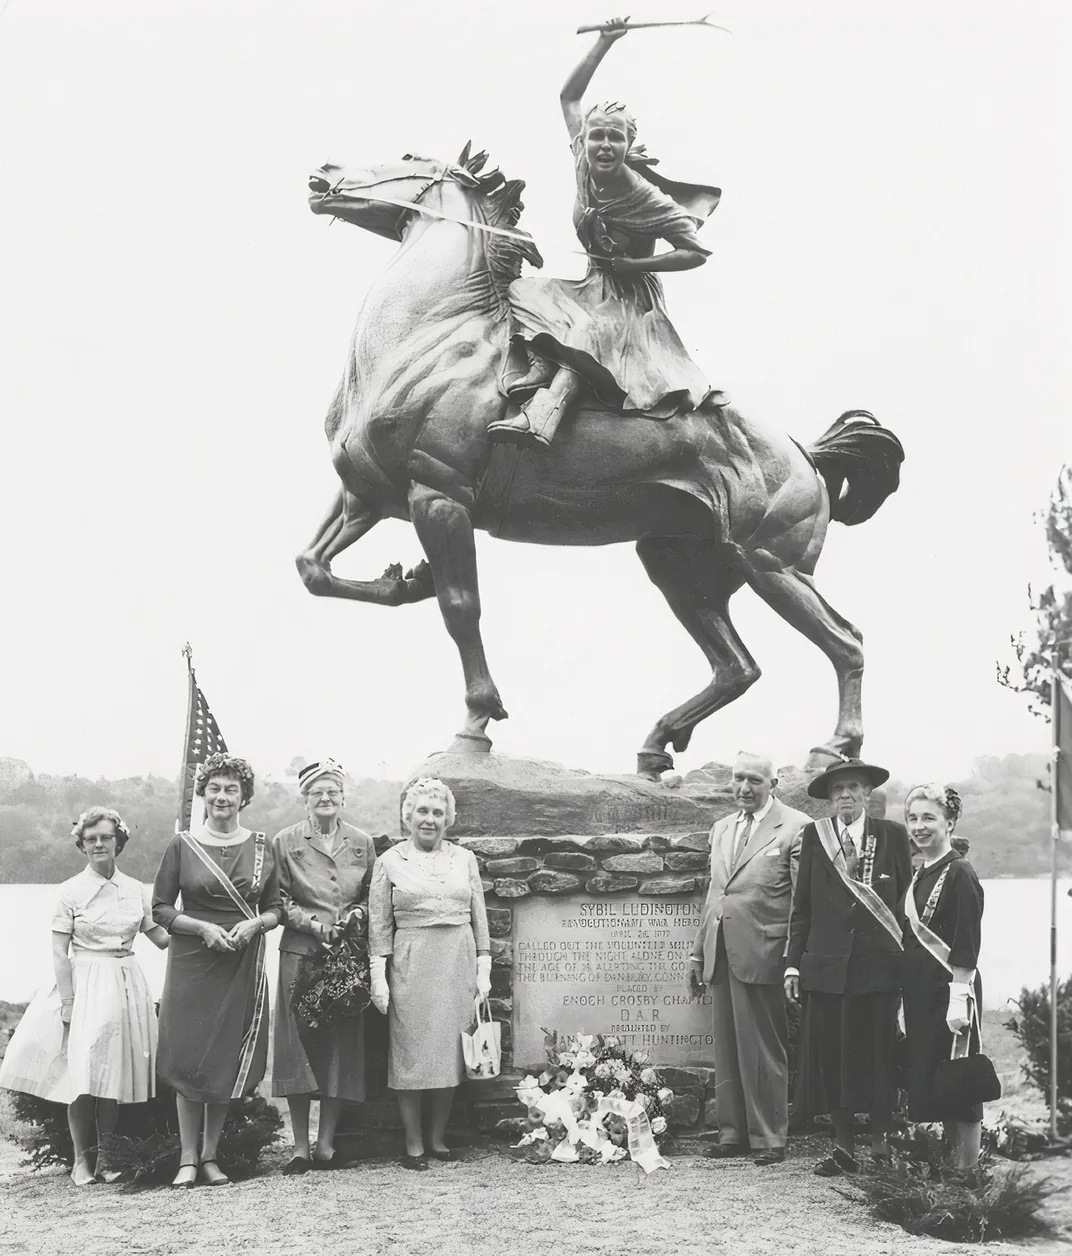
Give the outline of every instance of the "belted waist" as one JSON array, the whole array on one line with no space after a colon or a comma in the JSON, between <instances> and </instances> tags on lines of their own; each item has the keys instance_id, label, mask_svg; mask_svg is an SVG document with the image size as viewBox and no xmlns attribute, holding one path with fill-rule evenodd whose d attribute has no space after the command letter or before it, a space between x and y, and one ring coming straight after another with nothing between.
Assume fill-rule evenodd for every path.
<instances>
[{"instance_id":1,"label":"belted waist","mask_svg":"<svg viewBox=\"0 0 1072 1256\"><path fill-rule=\"evenodd\" d=\"M83 948L75 945L72 948L73 957L86 957L125 958L134 956L132 949L119 948L113 949Z\"/></svg>"}]
</instances>

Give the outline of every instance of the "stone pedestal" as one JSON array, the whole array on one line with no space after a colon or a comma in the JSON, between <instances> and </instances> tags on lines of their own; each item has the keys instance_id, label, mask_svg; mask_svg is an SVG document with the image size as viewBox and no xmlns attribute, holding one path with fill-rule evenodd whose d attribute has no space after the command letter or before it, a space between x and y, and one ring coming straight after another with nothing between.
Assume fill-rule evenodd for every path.
<instances>
[{"instance_id":1,"label":"stone pedestal","mask_svg":"<svg viewBox=\"0 0 1072 1256\"><path fill-rule=\"evenodd\" d=\"M412 777L438 777L450 786L457 801L457 818L449 837L476 854L485 891L492 950L492 1013L502 1026L503 1076L495 1081L464 1084L458 1097L467 1104L471 1124L484 1130L520 1113L512 1087L525 1071L542 1069L544 1031L613 1033L630 1048L647 1050L677 1095L670 1123L679 1134L700 1133L712 1122L714 1085L710 1000L690 1002L685 989L687 962L708 883L709 830L714 822L734 810L728 766L713 764L666 785L635 777L599 776L544 762L444 753L430 757ZM807 774L788 767L779 771L779 797L810 814L826 814L828 807L806 797ZM385 1021L369 1012L370 1098L384 1093ZM387 1102L358 1105L357 1122L396 1121Z\"/></svg>"}]
</instances>

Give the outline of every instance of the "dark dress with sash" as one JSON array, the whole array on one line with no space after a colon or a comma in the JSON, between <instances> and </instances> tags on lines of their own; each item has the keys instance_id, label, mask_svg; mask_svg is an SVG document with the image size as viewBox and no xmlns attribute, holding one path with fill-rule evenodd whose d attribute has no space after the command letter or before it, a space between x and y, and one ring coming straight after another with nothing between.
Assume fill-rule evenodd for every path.
<instances>
[{"instance_id":1,"label":"dark dress with sash","mask_svg":"<svg viewBox=\"0 0 1072 1256\"><path fill-rule=\"evenodd\" d=\"M854 877L876 894L891 929L883 926L845 884L836 864L822 844L815 824L805 825L790 923L787 966L799 969L803 1001L795 1106L798 1113L818 1115L840 1110L865 1113L893 1112L897 1106L897 1046L900 1038L897 1020L902 956L899 923L894 913L911 880L911 854L907 832L899 823L868 818L863 835L864 854Z\"/></svg>"},{"instance_id":2,"label":"dark dress with sash","mask_svg":"<svg viewBox=\"0 0 1072 1256\"><path fill-rule=\"evenodd\" d=\"M227 953L208 949L198 936L171 933L165 981L159 1016L158 1076L163 1083L193 1102L220 1103L254 1091L266 1072L269 1026L263 968L264 939L257 936L242 950ZM178 834L165 850L153 887L153 919L169 930L181 910L174 905L181 892L183 914L230 929L245 917L216 876L183 840L191 835ZM268 910L282 915L277 866L272 848L262 834L253 834L231 847L198 843L203 854L224 872L254 915Z\"/></svg>"},{"instance_id":3,"label":"dark dress with sash","mask_svg":"<svg viewBox=\"0 0 1072 1256\"><path fill-rule=\"evenodd\" d=\"M953 1108L939 1104L934 1097L934 1078L940 1062L949 1059L954 1038L946 1023L951 975L920 941L907 925L904 933L903 994L908 1072L908 1106L910 1119L917 1122L955 1121L974 1122L982 1120L982 1105ZM980 947L984 892L972 864L955 850L918 872L911 889L919 919L924 919L930 897L944 874L944 880L931 917L923 922L950 947L949 961L953 968L975 969L976 1006L981 1008L982 987L977 968ZM979 1054L980 1040L978 1022L972 1021L969 1054Z\"/></svg>"}]
</instances>

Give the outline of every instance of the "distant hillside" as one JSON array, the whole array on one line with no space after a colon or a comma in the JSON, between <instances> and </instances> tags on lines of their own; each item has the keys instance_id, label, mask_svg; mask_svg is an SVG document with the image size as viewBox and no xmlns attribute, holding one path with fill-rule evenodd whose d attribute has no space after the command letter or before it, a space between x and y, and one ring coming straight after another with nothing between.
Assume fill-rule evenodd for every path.
<instances>
[{"instance_id":1,"label":"distant hillside","mask_svg":"<svg viewBox=\"0 0 1072 1256\"><path fill-rule=\"evenodd\" d=\"M1050 793L1039 785L1048 784L1048 755L1009 755L1000 758L989 756L975 760L971 776L963 780L946 782L960 793L965 808L956 832L970 840L968 856L981 877L1022 877L1049 874L1051 865ZM896 780L887 784L886 818L903 821L903 800L910 786ZM1063 844L1061 867L1072 870L1072 844Z\"/></svg>"},{"instance_id":2,"label":"distant hillside","mask_svg":"<svg viewBox=\"0 0 1072 1256\"><path fill-rule=\"evenodd\" d=\"M0 883L48 883L62 880L76 873L83 862L70 837L71 826L83 810L97 804L116 809L128 824L132 837L120 863L125 872L142 880L152 880L162 852L173 833L178 806L177 783L156 776L91 781L81 777L29 776L23 771L14 787L4 790L0 773ZM375 836L397 833L400 783L367 780L350 782L344 818ZM292 784L258 782L256 797L241 816L246 826L272 834L302 818L304 813Z\"/></svg>"},{"instance_id":3,"label":"distant hillside","mask_svg":"<svg viewBox=\"0 0 1072 1256\"><path fill-rule=\"evenodd\" d=\"M81 811L96 803L118 809L132 830L132 839L121 860L124 871L141 879L152 880L164 846L173 834L178 802L176 783L159 777L137 777L116 781L37 775L18 760L0 759L0 883L56 882L74 874L82 863L70 837L71 825ZM1047 779L1048 757L1041 754L982 758L976 761L970 778L952 783L964 799L964 816L957 831L971 840L969 856L982 877L1045 875L1050 869L1049 794L1037 784ZM362 780L349 783L345 817L374 836L398 833L399 782ZM303 817L293 784L260 781L255 799L243 814L244 824L271 834ZM886 788L888 818L903 821L903 800L908 786L892 780ZM1072 870L1072 843L1062 853L1062 867Z\"/></svg>"}]
</instances>

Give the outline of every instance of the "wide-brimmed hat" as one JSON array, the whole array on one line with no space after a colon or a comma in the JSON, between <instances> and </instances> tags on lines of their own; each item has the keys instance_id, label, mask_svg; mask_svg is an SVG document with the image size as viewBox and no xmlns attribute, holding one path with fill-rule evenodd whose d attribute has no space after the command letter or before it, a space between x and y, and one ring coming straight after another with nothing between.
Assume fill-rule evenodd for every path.
<instances>
[{"instance_id":1,"label":"wide-brimmed hat","mask_svg":"<svg viewBox=\"0 0 1072 1256\"><path fill-rule=\"evenodd\" d=\"M857 758L850 758L832 765L811 780L807 787L808 796L815 798L829 800L829 783L840 773L850 771L863 775L873 788L883 785L890 777L889 771L884 768L867 763Z\"/></svg>"}]
</instances>

